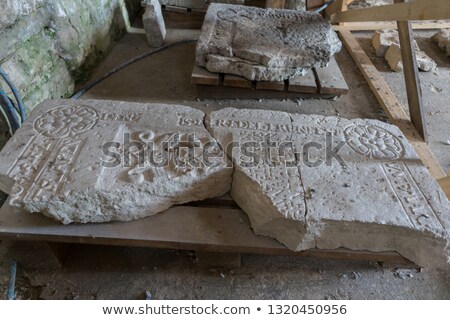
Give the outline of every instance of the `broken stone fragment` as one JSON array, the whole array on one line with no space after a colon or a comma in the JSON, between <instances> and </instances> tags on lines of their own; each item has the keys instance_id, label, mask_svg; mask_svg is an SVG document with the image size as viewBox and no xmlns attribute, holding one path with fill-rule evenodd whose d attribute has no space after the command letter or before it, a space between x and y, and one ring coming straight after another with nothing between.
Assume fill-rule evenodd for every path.
<instances>
[{"instance_id":1,"label":"broken stone fragment","mask_svg":"<svg viewBox=\"0 0 450 320\"><path fill-rule=\"evenodd\" d=\"M227 192L230 187L232 171L222 151L203 125L204 115L201 111L184 106L92 100L56 100L44 102L36 108L26 122L9 141L0 153L0 189L10 195L10 203L31 212L40 212L66 224L74 222L80 223L117 221L127 221L156 214L174 205L218 196ZM203 150L207 150L209 157L204 159Z\"/></svg>"},{"instance_id":2,"label":"broken stone fragment","mask_svg":"<svg viewBox=\"0 0 450 320\"><path fill-rule=\"evenodd\" d=\"M392 44L388 50L385 56L385 58L388 63L392 71L400 72L403 70L403 66L400 46L396 44ZM418 69L422 71L427 72L437 69L437 63L427 55L421 50L416 50L416 57Z\"/></svg>"},{"instance_id":3,"label":"broken stone fragment","mask_svg":"<svg viewBox=\"0 0 450 320\"><path fill-rule=\"evenodd\" d=\"M158 0L147 0L144 14L142 19L144 28L146 34L148 45L151 47L158 47L163 46L166 34L166 30L164 20L162 13L161 6Z\"/></svg>"},{"instance_id":4,"label":"broken stone fragment","mask_svg":"<svg viewBox=\"0 0 450 320\"><path fill-rule=\"evenodd\" d=\"M432 40L436 43L437 43L440 48L445 51L446 55L449 56L450 56L450 29L442 29L432 37Z\"/></svg>"},{"instance_id":5,"label":"broken stone fragment","mask_svg":"<svg viewBox=\"0 0 450 320\"><path fill-rule=\"evenodd\" d=\"M372 45L374 48L378 57L384 57L386 54L388 50L391 45L395 44L399 45L399 36L397 30L389 29L385 29L387 30L379 30L375 31L372 37Z\"/></svg>"},{"instance_id":6,"label":"broken stone fragment","mask_svg":"<svg viewBox=\"0 0 450 320\"><path fill-rule=\"evenodd\" d=\"M355 250L386 251L395 251L422 266L440 266L449 264L449 253L450 203L417 155L408 141L396 127L374 120L352 120L314 115L297 115L264 110L246 110L230 108L211 113L206 120L207 128L222 145L240 144L240 148L225 148L235 167L231 192L233 198L248 215L254 232L275 238L292 250L304 250L309 248L332 249L343 247Z\"/></svg>"},{"instance_id":7,"label":"broken stone fragment","mask_svg":"<svg viewBox=\"0 0 450 320\"><path fill-rule=\"evenodd\" d=\"M299 74L313 67L326 67L332 56L341 49L342 44L328 22L324 20L320 14L303 11L268 9L244 6L221 4L211 4L208 9L197 46L196 53L196 63L213 72L228 73L243 76L251 80L260 80L279 81L291 77L293 73L292 68L300 68ZM264 78L257 78L260 74ZM255 71L257 69L265 72Z\"/></svg>"},{"instance_id":8,"label":"broken stone fragment","mask_svg":"<svg viewBox=\"0 0 450 320\"><path fill-rule=\"evenodd\" d=\"M284 9L297 10L299 11L306 10L306 0L286 0Z\"/></svg>"}]
</instances>

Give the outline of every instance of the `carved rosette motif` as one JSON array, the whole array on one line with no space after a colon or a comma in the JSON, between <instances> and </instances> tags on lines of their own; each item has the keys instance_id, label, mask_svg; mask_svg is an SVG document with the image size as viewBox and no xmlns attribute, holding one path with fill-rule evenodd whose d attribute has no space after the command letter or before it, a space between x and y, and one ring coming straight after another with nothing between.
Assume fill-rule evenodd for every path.
<instances>
[{"instance_id":1,"label":"carved rosette motif","mask_svg":"<svg viewBox=\"0 0 450 320\"><path fill-rule=\"evenodd\" d=\"M51 138L60 138L69 136L73 136L86 131L94 127L97 122L99 117L97 111L90 107L81 105L77 105L75 106L64 106L52 109L45 113L35 120L34 125L34 129L43 136Z\"/></svg>"},{"instance_id":2,"label":"carved rosette motif","mask_svg":"<svg viewBox=\"0 0 450 320\"><path fill-rule=\"evenodd\" d=\"M399 139L385 129L372 125L361 126L359 125L353 125L346 128L344 132L347 144L356 152L369 158L380 159L398 159L402 157L404 152L403 146Z\"/></svg>"}]
</instances>

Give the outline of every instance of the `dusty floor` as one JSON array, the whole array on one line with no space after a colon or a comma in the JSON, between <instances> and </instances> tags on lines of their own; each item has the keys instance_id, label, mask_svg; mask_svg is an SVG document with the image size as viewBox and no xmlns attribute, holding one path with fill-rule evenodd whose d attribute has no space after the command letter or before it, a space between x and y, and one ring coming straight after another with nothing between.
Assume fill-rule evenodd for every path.
<instances>
[{"instance_id":1,"label":"dusty floor","mask_svg":"<svg viewBox=\"0 0 450 320\"><path fill-rule=\"evenodd\" d=\"M98 246L73 245L62 270L30 270L18 267L17 298L68 299L143 299L146 290L150 291L154 299L407 299L450 299L450 273L437 270L404 270L382 269L369 263L361 263L275 256L244 255L242 269L232 271L203 269L195 266L192 253L183 251L154 250L135 248L113 248ZM272 101L267 100L259 101L197 101L195 87L189 83L193 64L195 43L191 43L174 48L145 59L128 67L107 79L85 94L82 98L123 100L143 102L167 102L188 105L207 112L226 107L261 108L309 114L337 115L347 118L371 118L383 120L385 116L349 55L345 50L336 57L351 90L348 95L336 100ZM433 44L427 38L429 34L421 33L418 38L420 47L438 62L438 71L421 75L427 120L430 133L430 147L446 170L450 169L450 146L444 143L450 139L450 106L447 101L450 96L450 60ZM149 50L143 35L127 34L115 47L109 56L93 73L92 80L126 60ZM402 74L390 73L384 60L376 58L367 35L359 35L362 44L401 101L406 102ZM0 295L4 297L8 277L9 259L4 248L0 245ZM169 33L170 42L195 37L196 32Z\"/></svg>"}]
</instances>

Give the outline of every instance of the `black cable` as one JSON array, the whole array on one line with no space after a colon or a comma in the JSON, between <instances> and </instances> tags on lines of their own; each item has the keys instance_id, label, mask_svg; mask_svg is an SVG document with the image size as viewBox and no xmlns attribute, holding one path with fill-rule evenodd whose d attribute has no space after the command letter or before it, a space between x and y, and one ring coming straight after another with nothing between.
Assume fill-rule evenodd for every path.
<instances>
[{"instance_id":1,"label":"black cable","mask_svg":"<svg viewBox=\"0 0 450 320\"><path fill-rule=\"evenodd\" d=\"M77 99L93 87L113 74L134 63L144 58L148 57L165 50L176 46L197 41L198 40L184 40L179 42L174 43L163 46L155 50L150 51L135 57L121 64L115 68L107 72L102 76L97 79L91 83L85 86L71 96L71 99Z\"/></svg>"}]
</instances>

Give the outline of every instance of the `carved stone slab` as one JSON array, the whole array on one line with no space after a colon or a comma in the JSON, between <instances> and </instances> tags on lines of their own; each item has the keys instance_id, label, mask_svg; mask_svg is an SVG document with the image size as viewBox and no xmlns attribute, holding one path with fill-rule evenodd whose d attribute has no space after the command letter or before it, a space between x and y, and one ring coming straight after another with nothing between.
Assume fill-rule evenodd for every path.
<instances>
[{"instance_id":1,"label":"carved stone slab","mask_svg":"<svg viewBox=\"0 0 450 320\"><path fill-rule=\"evenodd\" d=\"M260 110L225 109L213 113L207 117L207 126L212 135L222 144L229 145L230 141L238 142L242 145L248 141L258 142L251 148L226 148L235 165L232 189L232 197L248 215L255 233L274 237L291 249L297 251L312 248L331 249L342 247L357 250L386 251L396 251L420 265L427 266L446 265L449 261L450 204L436 182L430 175L407 140L396 127L374 120L351 120L313 115L294 115L281 112L271 112ZM251 163L257 154L258 161Z\"/></svg>"},{"instance_id":2,"label":"carved stone slab","mask_svg":"<svg viewBox=\"0 0 450 320\"><path fill-rule=\"evenodd\" d=\"M74 101L70 100L46 101L37 107L24 125L7 144L0 154L0 188L10 195L11 205L22 207L31 212L41 212L64 223L77 222L81 223L119 220L126 221L155 214L177 204L218 196L228 191L230 187L232 170L222 152L203 125L204 114L200 111L184 106L91 100ZM205 165L202 150L207 147L211 158L211 165Z\"/></svg>"},{"instance_id":3,"label":"carved stone slab","mask_svg":"<svg viewBox=\"0 0 450 320\"><path fill-rule=\"evenodd\" d=\"M243 76L250 80L267 81L281 81L293 76L298 76L303 74L312 67L325 67L329 62L332 55L341 49L341 43L329 23L324 20L320 14L303 11L268 9L244 6L223 4L211 4L207 11L196 51L196 63L212 72L229 73Z\"/></svg>"}]
</instances>

